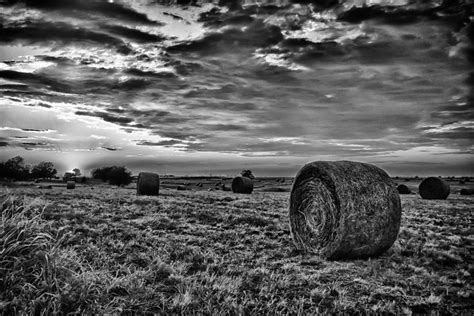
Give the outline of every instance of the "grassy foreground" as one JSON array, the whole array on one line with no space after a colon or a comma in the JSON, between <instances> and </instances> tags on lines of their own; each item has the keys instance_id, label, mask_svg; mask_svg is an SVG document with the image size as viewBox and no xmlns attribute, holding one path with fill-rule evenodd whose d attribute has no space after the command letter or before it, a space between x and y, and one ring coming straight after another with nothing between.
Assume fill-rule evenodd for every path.
<instances>
[{"instance_id":1,"label":"grassy foreground","mask_svg":"<svg viewBox=\"0 0 474 316\"><path fill-rule=\"evenodd\" d=\"M257 192L249 196L222 192L162 190L159 197L136 197L133 190L120 188L84 186L74 190L55 188L48 190L26 187L0 189L1 220L0 229L0 313L126 313L130 312L190 314L194 313L231 314L319 313L336 312L440 313L474 314L474 260L473 197L453 195L444 201L425 201L414 195L401 196L403 209L402 227L397 242L387 253L376 259L332 262L299 254L294 249L290 238L287 212L289 193Z\"/></svg>"}]
</instances>

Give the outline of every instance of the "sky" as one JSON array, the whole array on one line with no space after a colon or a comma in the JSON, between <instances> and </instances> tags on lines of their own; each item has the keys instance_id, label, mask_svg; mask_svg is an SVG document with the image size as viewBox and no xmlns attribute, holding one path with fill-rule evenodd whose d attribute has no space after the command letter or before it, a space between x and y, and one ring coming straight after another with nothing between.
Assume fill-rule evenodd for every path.
<instances>
[{"instance_id":1,"label":"sky","mask_svg":"<svg viewBox=\"0 0 474 316\"><path fill-rule=\"evenodd\" d=\"M474 130L473 89L473 63L468 57L472 45L456 19L443 19L418 13L437 7L439 2L431 2L431 8L409 5L412 1L346 1L344 5L323 9L312 5L283 1L268 1L272 6L253 1L242 2L236 7L200 2L196 5L179 5L172 1L0 1L0 124L0 161L19 155L29 164L51 160L61 173L77 167L87 174L94 167L122 164L135 173L143 171L180 175L236 175L243 169L251 169L256 176L292 176L306 163L317 160L354 160L375 164L394 176L474 175L473 142ZM373 10L362 19L349 8L365 4Z\"/></svg>"}]
</instances>

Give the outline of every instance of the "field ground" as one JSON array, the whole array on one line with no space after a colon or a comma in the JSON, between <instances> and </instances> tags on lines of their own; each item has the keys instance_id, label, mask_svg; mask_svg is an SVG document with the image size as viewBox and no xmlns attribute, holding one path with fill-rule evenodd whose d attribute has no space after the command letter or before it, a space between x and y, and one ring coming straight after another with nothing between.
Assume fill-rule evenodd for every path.
<instances>
[{"instance_id":1,"label":"field ground","mask_svg":"<svg viewBox=\"0 0 474 316\"><path fill-rule=\"evenodd\" d=\"M291 179L280 180L268 179L256 183L256 192L251 195L240 195L225 191L207 191L216 186L213 180L199 188L193 180L163 179L159 197L136 196L133 185L123 188L100 185L79 185L73 190L66 190L64 184L54 184L52 189L39 189L37 184L0 187L0 200L2 213L0 234L4 247L0 255L0 286L0 313L23 312L59 312L118 313L122 312L235 314L344 312L435 313L474 314L474 260L473 196L462 196L453 192L447 200L437 201L422 200L418 195L402 195L403 218L399 237L393 247L382 256L368 260L328 261L296 252L291 241L288 225L288 202ZM188 180L191 190L177 191L174 186ZM415 180L408 180L408 185L416 190ZM230 187L230 179L224 179L222 184Z\"/></svg>"}]
</instances>

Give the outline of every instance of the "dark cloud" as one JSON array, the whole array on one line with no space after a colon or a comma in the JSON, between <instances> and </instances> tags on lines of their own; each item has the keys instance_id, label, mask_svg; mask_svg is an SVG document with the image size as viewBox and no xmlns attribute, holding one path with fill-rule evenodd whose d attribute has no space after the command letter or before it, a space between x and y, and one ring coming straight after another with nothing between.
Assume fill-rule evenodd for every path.
<instances>
[{"instance_id":1,"label":"dark cloud","mask_svg":"<svg viewBox=\"0 0 474 316\"><path fill-rule=\"evenodd\" d=\"M109 151L116 151L121 149L119 148L113 147L103 146L101 148L105 149Z\"/></svg>"},{"instance_id":2,"label":"dark cloud","mask_svg":"<svg viewBox=\"0 0 474 316\"><path fill-rule=\"evenodd\" d=\"M254 111L259 109L259 105L254 103L246 102L236 102L224 100L220 101L211 101L207 98L200 99L196 99L189 103L184 106L191 109L202 108L207 108L211 110L222 110L234 112L249 112ZM211 93L207 96L210 97L215 93Z\"/></svg>"},{"instance_id":3,"label":"dark cloud","mask_svg":"<svg viewBox=\"0 0 474 316\"><path fill-rule=\"evenodd\" d=\"M99 31L93 31L88 29L75 26L62 22L36 21L27 21L20 23L12 23L7 26L2 25L0 28L2 34L0 38L0 42L12 42L22 40L31 43L35 43L53 41L59 41L64 44L68 44L81 42L85 44L89 42L93 42L97 45L101 45L114 47L119 53L128 54L132 51L121 39Z\"/></svg>"},{"instance_id":4,"label":"dark cloud","mask_svg":"<svg viewBox=\"0 0 474 316\"><path fill-rule=\"evenodd\" d=\"M25 84L32 85L44 85L55 91L62 92L67 92L71 91L71 87L60 80L52 79L46 76L41 74L37 74L21 72L10 70L0 70L0 78L11 80L19 81Z\"/></svg>"},{"instance_id":5,"label":"dark cloud","mask_svg":"<svg viewBox=\"0 0 474 316\"><path fill-rule=\"evenodd\" d=\"M442 131L430 130L424 133L428 136L432 138L439 138L457 140L468 140L470 141L474 140L474 128L466 127L456 127L458 128L453 128L446 131Z\"/></svg>"},{"instance_id":6,"label":"dark cloud","mask_svg":"<svg viewBox=\"0 0 474 316\"><path fill-rule=\"evenodd\" d=\"M183 17L182 19L182 17L172 13L167 12L163 12L163 14L171 17L176 20L183 21L185 21Z\"/></svg>"},{"instance_id":7,"label":"dark cloud","mask_svg":"<svg viewBox=\"0 0 474 316\"><path fill-rule=\"evenodd\" d=\"M192 52L208 54L218 54L224 50L230 52L234 50L249 49L249 47L264 47L276 44L282 40L283 36L279 27L274 25L270 25L258 20L253 23L243 30L238 28L227 28L219 32L212 32L200 39L169 47L168 51L172 53L177 53Z\"/></svg>"},{"instance_id":8,"label":"dark cloud","mask_svg":"<svg viewBox=\"0 0 474 316\"><path fill-rule=\"evenodd\" d=\"M256 20L247 12L230 12L222 13L218 10L211 10L200 15L199 21L204 23L205 26L210 27L220 27L228 25L248 25Z\"/></svg>"},{"instance_id":9,"label":"dark cloud","mask_svg":"<svg viewBox=\"0 0 474 316\"><path fill-rule=\"evenodd\" d=\"M474 103L467 102L459 105L457 104L453 104L445 106L440 107L438 111L432 113L431 117L434 118L453 121L466 120L470 120L474 119Z\"/></svg>"},{"instance_id":10,"label":"dark cloud","mask_svg":"<svg viewBox=\"0 0 474 316\"><path fill-rule=\"evenodd\" d=\"M408 9L404 7L393 7L373 5L374 6L354 7L339 14L338 19L342 21L346 21L352 23L359 23L365 20L377 18L383 20L384 23L391 24L401 24L414 23L418 21L423 17L435 17L435 11L432 9L420 10L412 9Z\"/></svg>"},{"instance_id":11,"label":"dark cloud","mask_svg":"<svg viewBox=\"0 0 474 316\"><path fill-rule=\"evenodd\" d=\"M250 129L244 124L239 125L233 124L206 124L205 127L206 130L213 131L247 131Z\"/></svg>"},{"instance_id":12,"label":"dark cloud","mask_svg":"<svg viewBox=\"0 0 474 316\"><path fill-rule=\"evenodd\" d=\"M133 122L133 119L127 117L121 116L114 116L104 112L90 111L76 111L75 113L76 115L85 116L97 117L102 119L105 121L122 125L126 125L129 123Z\"/></svg>"},{"instance_id":13,"label":"dark cloud","mask_svg":"<svg viewBox=\"0 0 474 316\"><path fill-rule=\"evenodd\" d=\"M261 52L268 53L280 53L287 54L293 61L304 64L327 59L331 59L335 60L349 54L349 50L342 45L333 41L328 41L320 43L315 43L303 38L288 38L281 42L278 51L274 48Z\"/></svg>"},{"instance_id":14,"label":"dark cloud","mask_svg":"<svg viewBox=\"0 0 474 316\"><path fill-rule=\"evenodd\" d=\"M23 128L22 131L29 132L48 132L48 129L39 129L27 128Z\"/></svg>"},{"instance_id":15,"label":"dark cloud","mask_svg":"<svg viewBox=\"0 0 474 316\"><path fill-rule=\"evenodd\" d=\"M352 23L359 23L365 20L372 19L377 19L386 24L400 25L418 22L424 18L432 19L444 19L455 25L459 28L472 16L473 9L470 0L460 0L456 1L413 1L407 5L395 6L375 4L369 5L368 4L351 6L348 10L342 11L338 14L338 19Z\"/></svg>"},{"instance_id":16,"label":"dark cloud","mask_svg":"<svg viewBox=\"0 0 474 316\"><path fill-rule=\"evenodd\" d=\"M161 25L161 23L150 20L145 14L137 12L132 9L127 7L120 3L114 2L90 0L70 0L66 1L58 0L9 0L2 2L8 4L25 4L30 7L48 10L60 10L66 13L76 16L78 12L86 12L90 14L99 14L106 17L134 22L142 24Z\"/></svg>"},{"instance_id":17,"label":"dark cloud","mask_svg":"<svg viewBox=\"0 0 474 316\"><path fill-rule=\"evenodd\" d=\"M47 143L43 142L23 142L22 145L30 147L37 146L44 146L48 145Z\"/></svg>"},{"instance_id":18,"label":"dark cloud","mask_svg":"<svg viewBox=\"0 0 474 316\"><path fill-rule=\"evenodd\" d=\"M147 141L139 141L138 140L137 145L144 146L163 146L167 147L170 146L183 144L183 142L179 140L175 140L173 139L171 140L167 140L155 142Z\"/></svg>"}]
</instances>

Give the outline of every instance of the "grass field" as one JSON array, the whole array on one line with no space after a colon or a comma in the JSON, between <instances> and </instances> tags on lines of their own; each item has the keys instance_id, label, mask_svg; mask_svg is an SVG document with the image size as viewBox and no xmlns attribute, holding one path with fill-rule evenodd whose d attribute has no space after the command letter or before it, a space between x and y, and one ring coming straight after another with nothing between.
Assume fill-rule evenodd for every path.
<instances>
[{"instance_id":1,"label":"grass field","mask_svg":"<svg viewBox=\"0 0 474 316\"><path fill-rule=\"evenodd\" d=\"M390 250L380 257L367 260L327 261L296 252L291 241L288 224L289 181L263 180L256 183L257 190L251 195L239 195L216 189L213 180L201 187L196 186L195 180L162 179L163 187L158 197L136 196L133 187L119 188L106 185L78 185L75 190L66 190L64 184L55 184L52 189L42 189L27 184L0 188L1 217L0 236L3 246L0 256L0 312L6 314L14 312L34 313L39 312L126 313L130 312L191 314L196 313L231 314L360 312L473 314L474 310L473 278L474 262L473 196L461 196L453 192L446 201L424 201L417 195L402 195L402 225L398 240ZM191 190L179 191L172 187L184 181ZM230 185L229 178L220 183Z\"/></svg>"}]
</instances>

